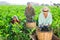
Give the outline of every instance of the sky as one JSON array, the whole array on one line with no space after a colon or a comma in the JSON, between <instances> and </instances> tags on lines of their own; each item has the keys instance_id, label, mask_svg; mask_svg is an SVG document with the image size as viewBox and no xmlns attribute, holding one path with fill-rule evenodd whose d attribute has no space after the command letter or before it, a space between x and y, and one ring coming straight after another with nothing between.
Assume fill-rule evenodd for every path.
<instances>
[{"instance_id":1,"label":"sky","mask_svg":"<svg viewBox=\"0 0 60 40\"><path fill-rule=\"evenodd\" d=\"M3 1L7 2L11 4L21 5L22 4L26 5L27 2L32 2L42 4L42 3L47 4L58 3L60 3L60 0L0 0L0 2Z\"/></svg>"}]
</instances>

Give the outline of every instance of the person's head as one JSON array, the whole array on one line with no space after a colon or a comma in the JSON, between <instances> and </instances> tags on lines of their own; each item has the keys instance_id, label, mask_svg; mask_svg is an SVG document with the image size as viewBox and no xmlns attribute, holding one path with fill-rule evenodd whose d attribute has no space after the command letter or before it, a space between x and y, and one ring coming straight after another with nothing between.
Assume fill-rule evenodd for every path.
<instances>
[{"instance_id":1,"label":"person's head","mask_svg":"<svg viewBox=\"0 0 60 40\"><path fill-rule=\"evenodd\" d=\"M16 21L17 20L18 20L17 16L13 16L12 20Z\"/></svg>"},{"instance_id":2,"label":"person's head","mask_svg":"<svg viewBox=\"0 0 60 40\"><path fill-rule=\"evenodd\" d=\"M32 7L31 3L29 2L28 1L27 6L28 8Z\"/></svg>"},{"instance_id":3,"label":"person's head","mask_svg":"<svg viewBox=\"0 0 60 40\"><path fill-rule=\"evenodd\" d=\"M45 17L48 15L49 9L48 7L44 7L43 10L42 10Z\"/></svg>"}]
</instances>

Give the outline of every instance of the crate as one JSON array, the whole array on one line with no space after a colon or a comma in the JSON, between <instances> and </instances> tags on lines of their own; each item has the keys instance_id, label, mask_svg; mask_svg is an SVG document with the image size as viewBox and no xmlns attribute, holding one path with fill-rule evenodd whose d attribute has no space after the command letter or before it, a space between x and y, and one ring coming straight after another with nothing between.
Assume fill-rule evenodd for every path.
<instances>
[{"instance_id":1,"label":"crate","mask_svg":"<svg viewBox=\"0 0 60 40\"><path fill-rule=\"evenodd\" d=\"M31 28L36 28L36 22L27 22L26 25L26 27Z\"/></svg>"},{"instance_id":2,"label":"crate","mask_svg":"<svg viewBox=\"0 0 60 40\"><path fill-rule=\"evenodd\" d=\"M53 32L51 31L47 32L43 32L39 30L36 30L36 32L38 40L52 40L52 38Z\"/></svg>"}]
</instances>

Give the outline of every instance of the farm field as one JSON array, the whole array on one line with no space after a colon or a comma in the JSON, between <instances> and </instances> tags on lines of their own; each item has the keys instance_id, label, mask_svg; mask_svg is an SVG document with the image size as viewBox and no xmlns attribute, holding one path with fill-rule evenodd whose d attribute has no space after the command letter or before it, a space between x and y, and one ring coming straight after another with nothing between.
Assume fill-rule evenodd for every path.
<instances>
[{"instance_id":1,"label":"farm field","mask_svg":"<svg viewBox=\"0 0 60 40\"><path fill-rule=\"evenodd\" d=\"M32 33L31 30L28 29L27 30L25 30L25 22L26 22L26 18L24 13L26 6L22 6L21 4L20 6L17 5L16 7L15 5L8 5L8 6L7 5L2 5L2 6L0 6L0 38L1 40L19 40L20 38L21 40L29 40L30 39L28 33ZM55 35L57 35L60 38L60 7L56 7L56 6L48 6L50 8L50 11L52 13L53 21L51 26L53 28L53 31ZM41 12L41 10L43 7L42 6L33 6L35 10L35 17L34 18L35 21L35 20L38 26L38 17ZM20 21L21 23L19 25L18 24L15 24L14 25L10 23L11 19L12 19L12 16L16 15ZM25 31L28 31L28 33L25 32ZM18 26L17 25L18 25Z\"/></svg>"}]
</instances>

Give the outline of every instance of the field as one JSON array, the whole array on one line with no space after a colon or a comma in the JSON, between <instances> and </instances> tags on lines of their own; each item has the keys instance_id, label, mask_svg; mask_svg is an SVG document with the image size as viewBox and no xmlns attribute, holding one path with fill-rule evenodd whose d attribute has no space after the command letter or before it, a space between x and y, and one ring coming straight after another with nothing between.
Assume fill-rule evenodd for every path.
<instances>
[{"instance_id":1,"label":"field","mask_svg":"<svg viewBox=\"0 0 60 40\"><path fill-rule=\"evenodd\" d=\"M5 5L3 6L4 5L0 6L0 39L3 40L20 40L18 39L25 40L29 40L30 39L28 33L29 33L33 33L28 29L29 30L25 30L25 26L26 18L24 13L26 6L21 6L23 5L19 6L12 6L14 5L10 6L12 5L8 6ZM54 34L58 36L60 39L60 30L59 32L60 28L60 7L53 6L49 6L50 10L50 11L52 14L53 18L53 22L51 26L53 29ZM41 12L41 9L44 7L40 6L33 6L35 10L35 15L34 19L36 22L38 26L38 17ZM13 15L17 15L17 16L21 22L20 25L17 26L17 24L14 25L10 23L10 22L12 18L12 16L15 16ZM27 31L29 32L27 33L24 32Z\"/></svg>"}]
</instances>

